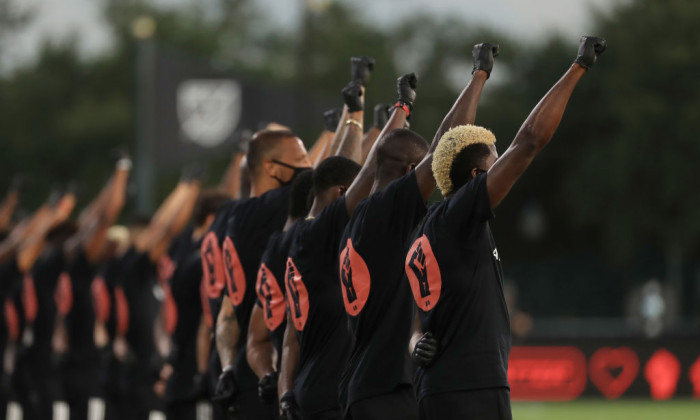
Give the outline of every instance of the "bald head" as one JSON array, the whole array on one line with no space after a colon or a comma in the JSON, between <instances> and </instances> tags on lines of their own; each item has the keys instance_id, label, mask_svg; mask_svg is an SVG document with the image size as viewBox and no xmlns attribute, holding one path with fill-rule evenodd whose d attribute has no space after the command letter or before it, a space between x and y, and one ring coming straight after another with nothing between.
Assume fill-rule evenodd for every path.
<instances>
[{"instance_id":1,"label":"bald head","mask_svg":"<svg viewBox=\"0 0 700 420\"><path fill-rule=\"evenodd\" d=\"M381 138L377 146L377 176L389 176L397 178L405 174L411 167L415 167L425 156L429 148L428 144L419 134L407 129L396 129L391 131Z\"/></svg>"}]
</instances>

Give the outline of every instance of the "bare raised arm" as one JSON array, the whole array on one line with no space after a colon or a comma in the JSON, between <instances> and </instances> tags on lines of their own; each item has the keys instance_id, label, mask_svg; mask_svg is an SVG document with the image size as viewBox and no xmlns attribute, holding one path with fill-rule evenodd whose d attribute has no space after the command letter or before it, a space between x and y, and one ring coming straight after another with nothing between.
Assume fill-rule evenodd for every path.
<instances>
[{"instance_id":1,"label":"bare raised arm","mask_svg":"<svg viewBox=\"0 0 700 420\"><path fill-rule=\"evenodd\" d=\"M337 139L339 143L339 147L336 155L348 158L360 163L362 155L361 144L363 129L364 107L364 87L357 81L352 81L342 90L345 106L348 112L348 117L343 123L345 128L341 130L342 136Z\"/></svg>"},{"instance_id":2,"label":"bare raised arm","mask_svg":"<svg viewBox=\"0 0 700 420\"><path fill-rule=\"evenodd\" d=\"M521 127L512 143L506 151L493 165L488 171L487 180L487 188L491 205L493 209L503 200L515 183L524 172L534 158L550 141L561 120L568 101L575 87L582 76L595 62L597 58L606 48L606 42L603 38L587 37L582 37L577 58L561 79L557 82L535 107Z\"/></svg>"},{"instance_id":3,"label":"bare raised arm","mask_svg":"<svg viewBox=\"0 0 700 420\"><path fill-rule=\"evenodd\" d=\"M418 184L424 199L427 200L434 190L436 185L432 170L433 153L444 133L456 126L474 123L477 109L482 90L493 68L494 57L498 55L498 46L488 43L476 44L472 52L474 65L473 66L472 78L443 120L434 137L429 151L416 169L416 176Z\"/></svg>"},{"instance_id":4,"label":"bare raised arm","mask_svg":"<svg viewBox=\"0 0 700 420\"><path fill-rule=\"evenodd\" d=\"M11 222L14 211L19 201L19 189L14 185L11 187L2 203L0 205L0 232L8 230Z\"/></svg>"},{"instance_id":5,"label":"bare raised arm","mask_svg":"<svg viewBox=\"0 0 700 420\"><path fill-rule=\"evenodd\" d=\"M374 109L374 120L373 124L365 134L362 140L362 154L361 165L365 162L373 145L375 144L381 132L388 120L390 115L391 105L385 104L377 104Z\"/></svg>"},{"instance_id":6,"label":"bare raised arm","mask_svg":"<svg viewBox=\"0 0 700 420\"><path fill-rule=\"evenodd\" d=\"M415 89L417 85L417 77L412 73L401 76L397 81L398 100L387 123L380 134L379 139L392 130L404 127L404 125L416 96ZM371 190L373 184L376 171L376 159L377 149L379 142L377 141L373 146L359 173L352 184L348 189L345 195L346 206L349 214L353 213L355 208L360 201L368 196Z\"/></svg>"},{"instance_id":7,"label":"bare raised arm","mask_svg":"<svg viewBox=\"0 0 700 420\"><path fill-rule=\"evenodd\" d=\"M139 236L136 240L135 246L138 251L149 253L150 259L155 262L166 252L171 240L177 236L184 228L190 218L200 191L201 185L196 175L185 175L176 187L159 208L146 229Z\"/></svg>"}]
</instances>

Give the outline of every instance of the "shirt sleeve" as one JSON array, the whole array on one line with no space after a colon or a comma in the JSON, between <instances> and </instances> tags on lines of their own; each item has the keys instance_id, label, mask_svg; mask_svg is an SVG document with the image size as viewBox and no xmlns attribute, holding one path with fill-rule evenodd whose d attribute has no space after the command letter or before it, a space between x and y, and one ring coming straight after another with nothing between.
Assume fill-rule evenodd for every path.
<instances>
[{"instance_id":1,"label":"shirt sleeve","mask_svg":"<svg viewBox=\"0 0 700 420\"><path fill-rule=\"evenodd\" d=\"M491 208L487 187L487 174L482 174L473 179L458 189L454 196L450 198L443 215L447 224L451 229L464 233L470 232L475 227L493 218L494 214Z\"/></svg>"}]
</instances>

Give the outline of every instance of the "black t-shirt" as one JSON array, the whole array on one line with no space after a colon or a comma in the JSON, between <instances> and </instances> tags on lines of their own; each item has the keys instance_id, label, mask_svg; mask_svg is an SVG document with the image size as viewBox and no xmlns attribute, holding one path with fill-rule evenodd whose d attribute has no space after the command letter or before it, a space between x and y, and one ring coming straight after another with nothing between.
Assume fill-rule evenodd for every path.
<instances>
[{"instance_id":1,"label":"black t-shirt","mask_svg":"<svg viewBox=\"0 0 700 420\"><path fill-rule=\"evenodd\" d=\"M54 331L56 315L55 293L59 276L64 269L66 262L62 247L53 247L44 251L32 268L31 275L36 298L37 310L33 325L33 342L28 351L33 362L45 367L49 366L52 350L51 343Z\"/></svg>"},{"instance_id":2,"label":"black t-shirt","mask_svg":"<svg viewBox=\"0 0 700 420\"><path fill-rule=\"evenodd\" d=\"M452 197L434 205L417 233L406 257L405 271L418 307L422 330L433 334L439 342L439 351L433 366L424 369L419 367L416 376L418 398L435 393L495 387L508 387L507 375L508 357L511 345L509 317L503 292L501 264L488 222L493 217L486 184L486 175L481 175L462 186Z\"/></svg>"},{"instance_id":3,"label":"black t-shirt","mask_svg":"<svg viewBox=\"0 0 700 420\"><path fill-rule=\"evenodd\" d=\"M407 349L411 333L414 310L410 287L405 280L403 268L411 234L426 213L427 209L417 183L415 173L411 172L359 203L345 231L340 247L339 269L343 298L353 339L353 347L340 384L340 399L345 409L360 399L392 392L400 386L412 384L410 359Z\"/></svg>"},{"instance_id":4,"label":"black t-shirt","mask_svg":"<svg viewBox=\"0 0 700 420\"><path fill-rule=\"evenodd\" d=\"M203 273L202 278L202 287L209 304L209 310L206 314L208 324L214 330L217 315L220 310L224 293L226 286L223 264L222 248L231 212L240 201L232 200L223 204L217 212L215 218L204 237L201 243L201 260ZM216 352L215 346L212 346L212 352Z\"/></svg>"},{"instance_id":5,"label":"black t-shirt","mask_svg":"<svg viewBox=\"0 0 700 420\"><path fill-rule=\"evenodd\" d=\"M65 322L69 345L68 361L72 365L97 364L99 358L94 340L95 315L91 290L92 282L96 272L95 267L88 261L84 250L80 249L72 260L67 264L67 273L70 279L72 294L72 305L65 318Z\"/></svg>"},{"instance_id":6,"label":"black t-shirt","mask_svg":"<svg viewBox=\"0 0 700 420\"><path fill-rule=\"evenodd\" d=\"M349 219L345 199L341 197L326 208L315 218L301 222L290 249L285 278L287 285L287 301L300 345L298 369L294 389L296 398L305 416L339 408L338 389L342 368L347 360L351 344L346 322L338 276L338 247L345 227Z\"/></svg>"},{"instance_id":7,"label":"black t-shirt","mask_svg":"<svg viewBox=\"0 0 700 420\"><path fill-rule=\"evenodd\" d=\"M124 296L128 304L128 330L126 336L129 346L135 358L133 370L140 380L149 382L155 379L159 365L155 345L154 329L160 306L162 296L158 296L159 290L156 277L156 265L152 263L148 254L139 252L132 246L123 257L122 285Z\"/></svg>"},{"instance_id":8,"label":"black t-shirt","mask_svg":"<svg viewBox=\"0 0 700 420\"><path fill-rule=\"evenodd\" d=\"M170 255L175 268L168 282L169 290L175 305L173 325L174 329L171 334L172 346L172 353L169 359L173 366L174 370L168 381L166 392L166 399L171 400L185 398L192 389L194 376L197 372L196 346L198 329L202 313L202 302L200 296L200 287L202 275L202 266L200 252L201 241L192 240L192 230L186 230L180 237Z\"/></svg>"},{"instance_id":9,"label":"black t-shirt","mask_svg":"<svg viewBox=\"0 0 700 420\"><path fill-rule=\"evenodd\" d=\"M258 270L263 252L271 235L284 227L288 214L290 191L291 187L286 186L271 190L258 197L250 198L240 203L231 211L226 236L222 250L228 295L234 307L240 333L236 348L236 359L234 363L234 370L240 389L244 391L257 388L258 379L247 363L246 352L246 343L250 317L256 296L255 287Z\"/></svg>"},{"instance_id":10,"label":"black t-shirt","mask_svg":"<svg viewBox=\"0 0 700 420\"><path fill-rule=\"evenodd\" d=\"M265 322L268 329L271 341L278 354L278 370L281 363L281 356L286 320L285 276L287 260L292 241L302 222L296 222L290 226L287 231L274 233L270 238L266 249L261 258L261 262L257 277L256 288L257 297L256 304L262 308Z\"/></svg>"}]
</instances>

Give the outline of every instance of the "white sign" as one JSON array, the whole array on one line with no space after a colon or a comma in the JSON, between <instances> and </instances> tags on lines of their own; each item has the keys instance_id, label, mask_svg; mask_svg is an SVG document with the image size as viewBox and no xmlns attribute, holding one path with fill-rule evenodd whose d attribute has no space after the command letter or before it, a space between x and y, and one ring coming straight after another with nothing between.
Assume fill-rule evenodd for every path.
<instances>
[{"instance_id":1,"label":"white sign","mask_svg":"<svg viewBox=\"0 0 700 420\"><path fill-rule=\"evenodd\" d=\"M242 93L240 85L236 81L223 79L192 79L181 82L177 90L177 112L181 130L187 139L196 144L203 147L214 147L219 145L231 136L240 121L242 106Z\"/></svg>"}]
</instances>

